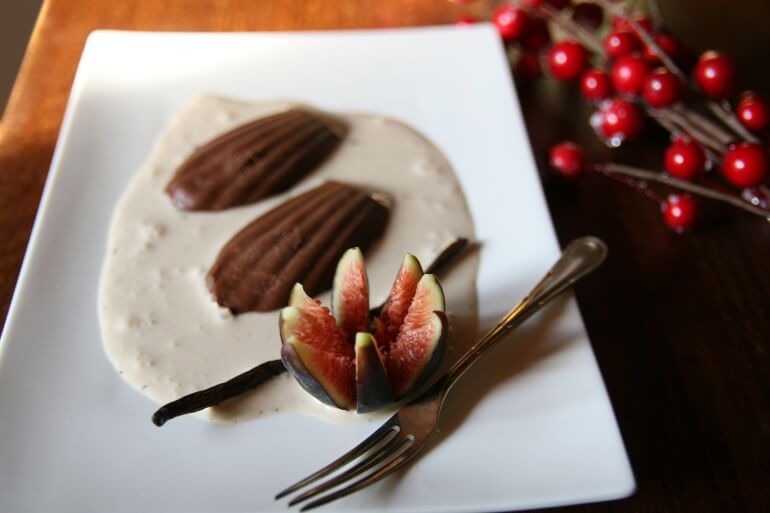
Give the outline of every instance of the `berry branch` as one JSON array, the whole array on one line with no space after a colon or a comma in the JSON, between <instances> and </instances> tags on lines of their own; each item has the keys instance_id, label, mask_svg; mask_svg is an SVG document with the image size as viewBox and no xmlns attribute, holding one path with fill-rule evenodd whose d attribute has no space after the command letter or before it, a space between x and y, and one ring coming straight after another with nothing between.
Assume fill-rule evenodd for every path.
<instances>
[{"instance_id":1,"label":"berry branch","mask_svg":"<svg viewBox=\"0 0 770 513\"><path fill-rule=\"evenodd\" d=\"M660 59L662 63L667 69L675 74L683 83L687 82L686 76L669 55L666 51L661 48L652 36L639 22L636 18L628 15L623 7L620 3L615 3L610 0L596 0L597 4L602 6L609 12L627 21L628 24L647 47Z\"/></svg>"},{"instance_id":2,"label":"berry branch","mask_svg":"<svg viewBox=\"0 0 770 513\"><path fill-rule=\"evenodd\" d=\"M614 3L610 0L596 0L598 4L604 7L615 15L627 20L628 24L647 47L660 59L663 66L677 76L683 85L689 83L686 76L673 59L657 42L654 38L633 16L629 16L625 9L618 3ZM755 136L746 130L727 108L710 100L707 104L708 108L726 125L742 138L755 143L759 142ZM698 128L710 133L718 138L721 144L729 144L734 138L708 119L692 111L687 110L679 106L680 113L689 118ZM651 0L652 5L658 6L655 1ZM658 8L658 20L660 14Z\"/></svg>"},{"instance_id":3,"label":"berry branch","mask_svg":"<svg viewBox=\"0 0 770 513\"><path fill-rule=\"evenodd\" d=\"M694 221L697 204L693 196L715 200L768 219L770 196L766 185L770 163L770 156L762 142L770 123L770 106L754 92L743 92L734 107L728 102L736 91L737 73L732 58L722 53L707 50L694 62L688 58L689 47L661 26L660 10L655 0L646 1L652 19L636 10L637 1L587 0L575 3L570 0L507 0L493 8L491 17L507 47L509 58L517 59L514 69L516 80L537 78L545 70L558 81L578 84L585 99L596 107L588 121L604 144L614 148L641 136L646 119L652 119L671 134L671 142L665 152L662 173L614 163L595 164L586 168L575 163L583 162L582 149L571 143L558 144L551 149L551 165L562 177L575 178L583 171L591 170L632 187L647 197L663 203L664 221L679 232ZM651 185L675 188L685 194L663 197ZM717 171L718 179L702 180L703 175ZM551 28L563 38L553 42ZM717 184L721 179L728 187Z\"/></svg>"},{"instance_id":4,"label":"berry branch","mask_svg":"<svg viewBox=\"0 0 770 513\"><path fill-rule=\"evenodd\" d=\"M608 170L597 167L591 170L597 172L598 172L615 181L629 187L659 204L665 203L665 198L660 195L649 187L646 181L642 180L620 173L615 173Z\"/></svg>"},{"instance_id":5,"label":"berry branch","mask_svg":"<svg viewBox=\"0 0 770 513\"><path fill-rule=\"evenodd\" d=\"M647 0L648 11L655 25L662 25L663 20L661 11L660 6L657 0Z\"/></svg>"},{"instance_id":6,"label":"berry branch","mask_svg":"<svg viewBox=\"0 0 770 513\"><path fill-rule=\"evenodd\" d=\"M539 8L548 18L560 26L564 31L574 35L578 39L593 52L598 53L602 53L602 44L599 38L560 10L555 8L546 2L543 2Z\"/></svg>"},{"instance_id":7,"label":"berry branch","mask_svg":"<svg viewBox=\"0 0 770 513\"><path fill-rule=\"evenodd\" d=\"M680 104L672 107L673 110L685 117L704 131L710 134L720 143L726 147L734 141L734 136L723 129L720 126L701 114L694 110L687 108Z\"/></svg>"},{"instance_id":8,"label":"berry branch","mask_svg":"<svg viewBox=\"0 0 770 513\"><path fill-rule=\"evenodd\" d=\"M610 163L596 164L592 168L598 172L628 176L647 181L659 183L700 196L722 202L764 218L770 222L770 210L752 205L732 195L724 193L718 191L698 184L675 178L665 174L649 170L640 169L626 165Z\"/></svg>"},{"instance_id":9,"label":"berry branch","mask_svg":"<svg viewBox=\"0 0 770 513\"><path fill-rule=\"evenodd\" d=\"M727 151L727 144L711 134L703 127L693 121L691 115L686 114L678 109L670 108L668 109L648 109L647 111L650 116L657 121L663 119L673 123L678 129L699 142L705 148L717 153L712 153L715 159L719 159L718 155Z\"/></svg>"},{"instance_id":10,"label":"berry branch","mask_svg":"<svg viewBox=\"0 0 770 513\"><path fill-rule=\"evenodd\" d=\"M728 108L724 104L720 104L714 101L708 101L707 106L711 111L716 116L736 133L739 137L756 144L760 142L759 139L746 129Z\"/></svg>"}]
</instances>

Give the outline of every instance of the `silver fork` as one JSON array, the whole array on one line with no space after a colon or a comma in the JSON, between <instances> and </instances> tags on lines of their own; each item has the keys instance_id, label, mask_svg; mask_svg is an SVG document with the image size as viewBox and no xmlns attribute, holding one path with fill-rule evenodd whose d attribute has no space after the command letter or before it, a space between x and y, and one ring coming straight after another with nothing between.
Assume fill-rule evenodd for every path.
<instances>
[{"instance_id":1,"label":"silver fork","mask_svg":"<svg viewBox=\"0 0 770 513\"><path fill-rule=\"evenodd\" d=\"M298 491L348 465L355 463L342 472L298 495L289 502L289 506L303 502L333 489L337 489L304 505L301 512L323 505L367 487L396 471L413 458L425 447L435 432L444 400L452 386L477 360L515 328L550 301L568 289L577 281L598 267L606 257L607 247L600 239L593 237L582 237L571 242L551 269L523 300L503 317L499 323L477 342L436 382L417 398L404 406L371 435L354 448L326 466L277 494L276 500Z\"/></svg>"}]
</instances>

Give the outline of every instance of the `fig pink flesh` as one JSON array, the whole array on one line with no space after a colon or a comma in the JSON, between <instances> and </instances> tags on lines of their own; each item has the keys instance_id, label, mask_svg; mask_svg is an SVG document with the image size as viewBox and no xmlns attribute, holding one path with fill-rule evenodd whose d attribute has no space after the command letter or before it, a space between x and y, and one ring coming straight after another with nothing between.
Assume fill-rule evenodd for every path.
<instances>
[{"instance_id":1,"label":"fig pink flesh","mask_svg":"<svg viewBox=\"0 0 770 513\"><path fill-rule=\"evenodd\" d=\"M339 356L354 357L353 347L347 340L344 334L337 325L329 309L321 305L320 301L308 297L304 292L298 294L296 287L291 298L293 306L297 307L301 312L298 321L292 330L292 334L304 343L316 348Z\"/></svg>"},{"instance_id":2,"label":"fig pink flesh","mask_svg":"<svg viewBox=\"0 0 770 513\"><path fill-rule=\"evenodd\" d=\"M418 261L410 254L405 258L380 317L375 320L375 330L382 339L378 340L366 331L369 319L368 302L368 285L362 253L356 248L347 251L339 263L335 274L333 302L335 314L307 295L298 283L290 294L290 306L282 311L280 324L283 343L282 355L284 363L303 387L321 401L347 409L356 407L360 412L373 411L405 396L418 387L435 371L444 352L447 328L443 290L433 274L423 275Z\"/></svg>"},{"instance_id":3,"label":"fig pink flesh","mask_svg":"<svg viewBox=\"0 0 770 513\"><path fill-rule=\"evenodd\" d=\"M355 350L336 323L328 308L322 306L320 302L307 296L301 286L296 285L291 295L291 306L283 310L281 316L281 335L283 343L282 354L284 363L303 387L321 401L329 404L329 397L336 406L346 409L355 408L356 402Z\"/></svg>"},{"instance_id":4,"label":"fig pink flesh","mask_svg":"<svg viewBox=\"0 0 770 513\"><path fill-rule=\"evenodd\" d=\"M418 283L414 296L395 340L391 342L385 355L386 368L393 393L396 398L404 397L419 382L434 361L434 353L443 354L443 346L445 339L445 324L443 316L444 298L440 285L433 275L424 275ZM442 317L435 313L440 312Z\"/></svg>"},{"instance_id":5,"label":"fig pink flesh","mask_svg":"<svg viewBox=\"0 0 770 513\"><path fill-rule=\"evenodd\" d=\"M338 263L333 284L332 307L337 324L350 342L353 343L358 332L368 332L369 316L369 289L363 254L359 248L353 248L346 251Z\"/></svg>"},{"instance_id":6,"label":"fig pink flesh","mask_svg":"<svg viewBox=\"0 0 770 513\"><path fill-rule=\"evenodd\" d=\"M382 352L387 352L389 345L397 336L406 316L415 294L418 283L423 274L419 261L411 254L407 254L397 274L388 297L382 308L379 318L375 320L375 335L378 349Z\"/></svg>"}]
</instances>

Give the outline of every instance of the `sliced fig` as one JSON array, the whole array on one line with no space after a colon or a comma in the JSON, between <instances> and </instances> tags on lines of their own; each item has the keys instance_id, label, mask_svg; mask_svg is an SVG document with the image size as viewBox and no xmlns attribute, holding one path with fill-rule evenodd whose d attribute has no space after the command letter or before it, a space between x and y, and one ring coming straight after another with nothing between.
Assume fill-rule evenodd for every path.
<instances>
[{"instance_id":1,"label":"sliced fig","mask_svg":"<svg viewBox=\"0 0 770 513\"><path fill-rule=\"evenodd\" d=\"M295 308L300 315L293 316L294 311L286 309L282 310L280 327L282 340L286 337L293 336L322 350L343 356L352 358L354 354L353 347L337 326L334 318L329 309L321 304L319 300L309 297L301 284L298 283L293 287L288 308Z\"/></svg>"},{"instance_id":2,"label":"sliced fig","mask_svg":"<svg viewBox=\"0 0 770 513\"><path fill-rule=\"evenodd\" d=\"M356 366L356 386L357 412L366 413L378 410L392 403L393 397L387 376L373 337L370 333L360 332L356 335L355 344Z\"/></svg>"},{"instance_id":3,"label":"sliced fig","mask_svg":"<svg viewBox=\"0 0 770 513\"><path fill-rule=\"evenodd\" d=\"M379 316L375 321L375 337L380 351L387 351L387 347L391 341L395 339L407 313L415 293L419 281L423 275L423 271L420 262L414 255L407 253L397 274L388 297L382 307Z\"/></svg>"},{"instance_id":4,"label":"sliced fig","mask_svg":"<svg viewBox=\"0 0 770 513\"><path fill-rule=\"evenodd\" d=\"M359 246L365 251L384 231L389 215L388 207L374 194L341 182L328 182L287 201L248 224L223 246L206 279L208 287L217 303L237 314L248 311L267 312L285 306L294 283L301 282L309 294L315 295L329 288L337 261L346 249L352 246Z\"/></svg>"},{"instance_id":5,"label":"sliced fig","mask_svg":"<svg viewBox=\"0 0 770 513\"><path fill-rule=\"evenodd\" d=\"M351 339L358 333L368 331L369 321L369 294L368 281L363 254L359 247L355 247L346 251L338 263L335 274L332 289L332 312L340 329Z\"/></svg>"},{"instance_id":6,"label":"sliced fig","mask_svg":"<svg viewBox=\"0 0 770 513\"><path fill-rule=\"evenodd\" d=\"M305 390L324 403L344 409L356 408L355 351L336 324L335 320L328 308L324 307L317 301L307 296L301 285L297 284L291 294L291 305L282 310L279 322L282 345L281 355L284 364Z\"/></svg>"},{"instance_id":7,"label":"sliced fig","mask_svg":"<svg viewBox=\"0 0 770 513\"><path fill-rule=\"evenodd\" d=\"M302 108L294 108L277 114L258 119L224 133L197 149L180 166L165 189L176 207L181 210L198 211L214 211L251 203L286 190L321 164L338 146L346 134L347 128L343 122L326 114Z\"/></svg>"},{"instance_id":8,"label":"sliced fig","mask_svg":"<svg viewBox=\"0 0 770 513\"><path fill-rule=\"evenodd\" d=\"M434 275L428 274L422 276L417 284L414 294L395 338L380 346L381 351L394 397L400 399L419 386L435 371L444 354L447 326L445 311L445 302L442 288ZM385 330L388 334L393 329L386 326Z\"/></svg>"},{"instance_id":9,"label":"sliced fig","mask_svg":"<svg viewBox=\"0 0 770 513\"><path fill-rule=\"evenodd\" d=\"M373 321L377 337L364 330L369 326L368 283L362 253L356 247L345 253L339 263L335 274L333 299L334 315L318 301L309 297L298 283L290 294L289 307L282 309L280 324L283 362L302 386L321 401L346 409L354 407L361 413L379 409L407 395L425 382L437 368L444 354L447 328L443 290L433 274L423 274L419 262L411 254L405 257L390 294L378 318Z\"/></svg>"}]
</instances>

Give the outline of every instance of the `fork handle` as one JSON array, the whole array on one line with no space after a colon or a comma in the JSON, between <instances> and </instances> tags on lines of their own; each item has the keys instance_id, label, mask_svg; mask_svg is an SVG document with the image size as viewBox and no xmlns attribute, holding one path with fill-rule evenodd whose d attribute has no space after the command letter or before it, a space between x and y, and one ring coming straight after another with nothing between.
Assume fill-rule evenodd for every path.
<instances>
[{"instance_id":1,"label":"fork handle","mask_svg":"<svg viewBox=\"0 0 770 513\"><path fill-rule=\"evenodd\" d=\"M505 337L511 330L518 326L552 300L568 289L580 279L598 267L606 259L607 248L604 242L595 237L586 236L574 240L565 248L560 258L549 271L524 299L504 316L499 323L469 349L448 371L442 384L445 390L452 386L462 374L492 347Z\"/></svg>"}]
</instances>

